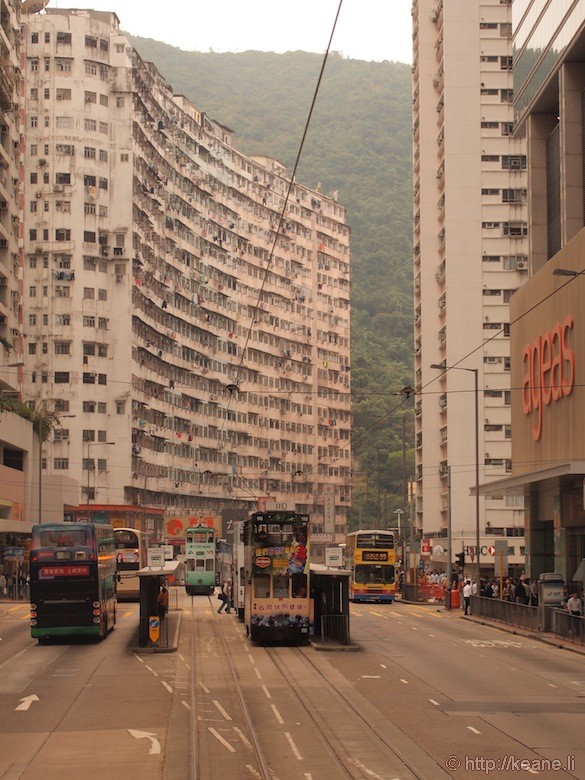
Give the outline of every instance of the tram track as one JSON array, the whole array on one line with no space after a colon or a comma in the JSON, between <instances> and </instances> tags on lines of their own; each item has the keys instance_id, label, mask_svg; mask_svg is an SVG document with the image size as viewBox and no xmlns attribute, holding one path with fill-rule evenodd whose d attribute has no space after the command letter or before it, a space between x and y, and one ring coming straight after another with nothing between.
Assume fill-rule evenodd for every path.
<instances>
[{"instance_id":1,"label":"tram track","mask_svg":"<svg viewBox=\"0 0 585 780\"><path fill-rule=\"evenodd\" d=\"M203 611L193 606L200 600L196 598L192 602L191 639L193 663L191 670L192 772L189 780L210 780L216 773L219 761L225 777L264 780L284 780L332 778L343 780L425 780L446 776L434 760L396 726L390 722L347 681L342 679L324 658L316 657L316 650L307 647L265 646L252 643L244 637L242 625L215 615L218 602L206 597L205 613L210 607L212 618L203 619ZM230 714L224 723L217 711Z\"/></svg>"},{"instance_id":2,"label":"tram track","mask_svg":"<svg viewBox=\"0 0 585 780\"><path fill-rule=\"evenodd\" d=\"M241 770L248 777L253 777L259 780L275 780L276 776L270 769L261 745L260 740L248 707L241 682L238 676L226 638L225 633L218 621L214 620L211 623L211 634L221 652L221 658L229 674L239 711L231 716L240 724L239 728L244 734L243 743L249 745L253 755L252 762L249 755L245 756ZM202 646L203 642L209 641L209 636L204 637L202 621L195 619L195 598L191 602L191 629L190 636L192 652L191 677L190 683L191 695L191 769L190 780L208 780L202 773L201 758L205 749L209 748L209 732L204 719L200 714L203 691L196 678L197 657L196 648ZM215 614L216 606L212 596L207 597L211 611Z\"/></svg>"},{"instance_id":3,"label":"tram track","mask_svg":"<svg viewBox=\"0 0 585 780\"><path fill-rule=\"evenodd\" d=\"M338 729L339 724L351 724L352 733L359 722L361 728L360 741L362 749L369 734L370 744L364 752L373 760L377 743L382 764L387 768L395 766L401 778L415 778L419 780L426 780L427 776L426 772L421 772L370 720L362 711L314 662L309 655L312 651L302 648L265 648L270 659L282 675L297 703L301 706L326 745L336 764L344 772L343 776L357 780L361 780L365 777L381 777L378 773L353 756L351 748L343 738L343 732ZM308 694L307 689L301 691L292 681L295 677L293 670L301 665L321 683L315 695ZM335 701L338 717L332 721L320 716L331 708L323 701L325 695Z\"/></svg>"}]
</instances>

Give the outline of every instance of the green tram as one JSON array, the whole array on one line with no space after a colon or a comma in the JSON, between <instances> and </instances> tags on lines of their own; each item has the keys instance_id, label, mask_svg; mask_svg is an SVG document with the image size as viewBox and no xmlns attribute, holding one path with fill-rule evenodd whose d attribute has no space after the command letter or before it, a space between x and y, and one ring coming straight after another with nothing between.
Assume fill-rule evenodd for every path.
<instances>
[{"instance_id":1,"label":"green tram","mask_svg":"<svg viewBox=\"0 0 585 780\"><path fill-rule=\"evenodd\" d=\"M31 636L40 642L52 638L67 636L84 636L103 638L116 624L116 552L113 528L107 524L69 523L47 523L33 526L31 540L30 563Z\"/></svg>"},{"instance_id":2,"label":"green tram","mask_svg":"<svg viewBox=\"0 0 585 780\"><path fill-rule=\"evenodd\" d=\"M185 571L184 578L187 595L208 595L214 592L216 581L216 530L212 527L200 525L186 529L185 560Z\"/></svg>"}]
</instances>

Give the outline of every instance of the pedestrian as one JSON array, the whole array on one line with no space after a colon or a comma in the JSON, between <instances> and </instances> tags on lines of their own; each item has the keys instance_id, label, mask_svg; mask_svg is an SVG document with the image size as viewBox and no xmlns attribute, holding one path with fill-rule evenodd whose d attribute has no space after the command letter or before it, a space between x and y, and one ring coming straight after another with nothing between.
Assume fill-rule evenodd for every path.
<instances>
[{"instance_id":1,"label":"pedestrian","mask_svg":"<svg viewBox=\"0 0 585 780\"><path fill-rule=\"evenodd\" d=\"M168 611L168 607L169 601L168 592L164 583L157 597L158 613L159 617L161 621L165 620Z\"/></svg>"},{"instance_id":2,"label":"pedestrian","mask_svg":"<svg viewBox=\"0 0 585 780\"><path fill-rule=\"evenodd\" d=\"M6 596L7 594L7 581L5 575L2 573L0 573L0 596Z\"/></svg>"},{"instance_id":3,"label":"pedestrian","mask_svg":"<svg viewBox=\"0 0 585 780\"><path fill-rule=\"evenodd\" d=\"M568 612L572 615L576 617L580 617L582 613L582 606L581 601L578 597L576 592L573 592L567 602L566 608Z\"/></svg>"},{"instance_id":4,"label":"pedestrian","mask_svg":"<svg viewBox=\"0 0 585 780\"><path fill-rule=\"evenodd\" d=\"M230 613L231 609L232 586L232 582L229 577L223 584L221 592L222 599L222 603L217 611L220 614L225 607L225 613Z\"/></svg>"},{"instance_id":5,"label":"pedestrian","mask_svg":"<svg viewBox=\"0 0 585 780\"><path fill-rule=\"evenodd\" d=\"M464 586L462 591L464 604L464 614L468 615L469 610L471 601L472 589L471 583L469 579L467 579Z\"/></svg>"},{"instance_id":6,"label":"pedestrian","mask_svg":"<svg viewBox=\"0 0 585 780\"><path fill-rule=\"evenodd\" d=\"M530 604L533 606L538 606L538 583L536 579L533 579L530 585Z\"/></svg>"}]
</instances>

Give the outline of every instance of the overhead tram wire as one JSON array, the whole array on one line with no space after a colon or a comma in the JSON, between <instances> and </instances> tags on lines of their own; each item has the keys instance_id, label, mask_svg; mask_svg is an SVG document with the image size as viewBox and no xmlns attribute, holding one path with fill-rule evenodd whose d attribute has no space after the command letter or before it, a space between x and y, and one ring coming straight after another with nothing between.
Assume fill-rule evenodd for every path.
<instances>
[{"instance_id":1,"label":"overhead tram wire","mask_svg":"<svg viewBox=\"0 0 585 780\"><path fill-rule=\"evenodd\" d=\"M268 277L268 273L272 264L278 240L281 235L281 229L293 187L296 181L296 176L313 113L316 103L331 47L343 0L339 0L339 4L337 10L317 81L298 150L283 204L281 208L275 234L256 301L255 310L258 309ZM244 359L253 328L254 316L252 314L242 349L241 359L236 370L236 375L233 383L237 386L240 375L244 365ZM233 393L231 393L227 408L230 408Z\"/></svg>"}]
</instances>

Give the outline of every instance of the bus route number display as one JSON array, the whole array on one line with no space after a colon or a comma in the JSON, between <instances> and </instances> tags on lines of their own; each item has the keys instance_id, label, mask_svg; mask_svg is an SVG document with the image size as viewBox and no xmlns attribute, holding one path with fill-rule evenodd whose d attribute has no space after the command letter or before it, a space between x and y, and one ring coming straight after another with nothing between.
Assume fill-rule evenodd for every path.
<instances>
[{"instance_id":1,"label":"bus route number display","mask_svg":"<svg viewBox=\"0 0 585 780\"><path fill-rule=\"evenodd\" d=\"M367 562L388 562L388 551L362 551L362 561Z\"/></svg>"}]
</instances>

